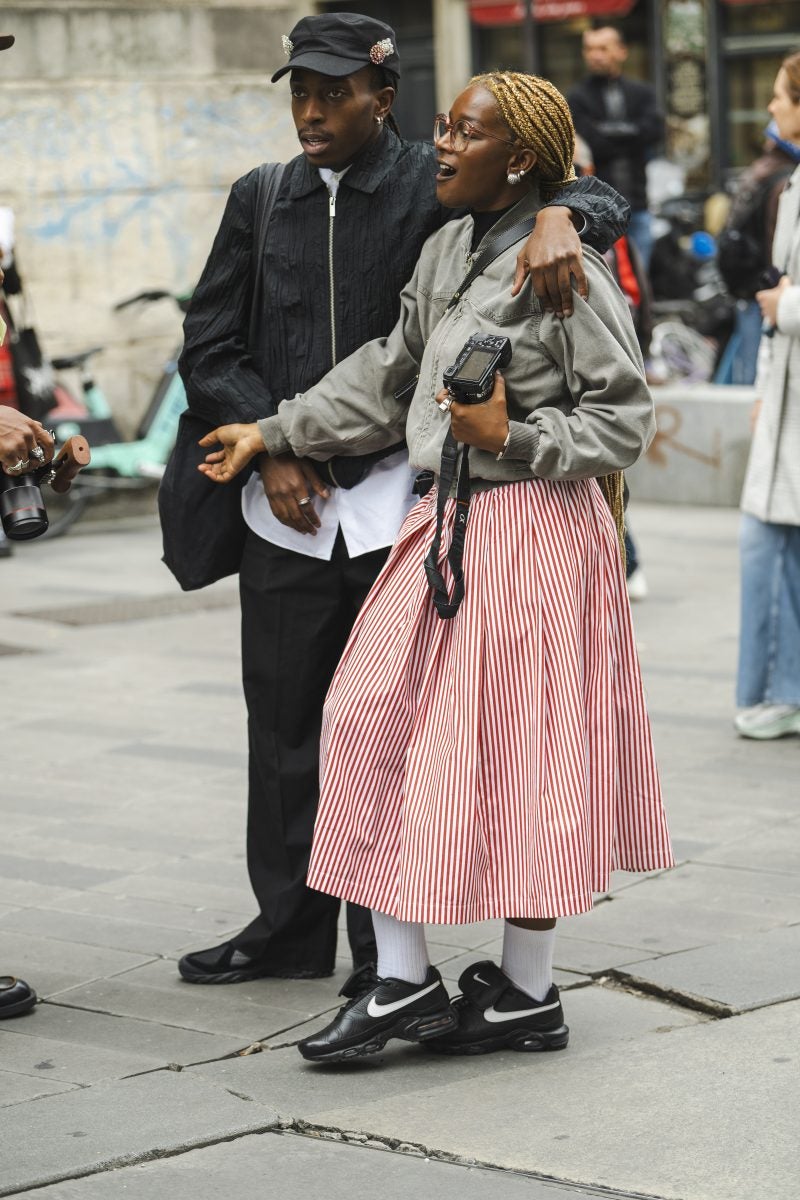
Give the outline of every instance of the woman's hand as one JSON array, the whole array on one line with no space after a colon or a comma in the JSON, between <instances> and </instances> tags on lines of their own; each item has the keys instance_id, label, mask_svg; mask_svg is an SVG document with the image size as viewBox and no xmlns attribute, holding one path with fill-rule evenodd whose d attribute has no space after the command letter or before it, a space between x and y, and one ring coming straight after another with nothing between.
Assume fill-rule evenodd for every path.
<instances>
[{"instance_id":1,"label":"woman's hand","mask_svg":"<svg viewBox=\"0 0 800 1200\"><path fill-rule=\"evenodd\" d=\"M764 320L772 327L777 327L777 310L780 299L784 291L791 286L791 279L785 274L776 287L755 293L755 298L760 308Z\"/></svg>"},{"instance_id":2,"label":"woman's hand","mask_svg":"<svg viewBox=\"0 0 800 1200\"><path fill-rule=\"evenodd\" d=\"M588 286L583 267L583 254L580 240L571 219L571 210L561 206L548 206L538 211L535 227L517 258L517 267L511 294L515 296L520 292L529 272L534 291L545 311L554 311L558 317L568 317L573 313L572 277L574 277L579 293L584 299L588 297Z\"/></svg>"},{"instance_id":3,"label":"woman's hand","mask_svg":"<svg viewBox=\"0 0 800 1200\"><path fill-rule=\"evenodd\" d=\"M505 384L502 374L497 370L492 395L484 402L476 404L461 404L453 400L449 407L452 435L456 441L497 454L503 449L509 430ZM445 403L451 394L446 388L436 395L437 404Z\"/></svg>"},{"instance_id":4,"label":"woman's hand","mask_svg":"<svg viewBox=\"0 0 800 1200\"><path fill-rule=\"evenodd\" d=\"M263 455L259 462L259 469L265 493L273 514L282 523L300 533L314 536L321 523L312 502L314 493L327 500L330 493L311 463L288 453L274 457Z\"/></svg>"},{"instance_id":5,"label":"woman's hand","mask_svg":"<svg viewBox=\"0 0 800 1200\"><path fill-rule=\"evenodd\" d=\"M54 444L49 432L45 430L41 423L8 406L0 405L0 465L6 473L15 476L27 473L52 460L54 450Z\"/></svg>"},{"instance_id":6,"label":"woman's hand","mask_svg":"<svg viewBox=\"0 0 800 1200\"><path fill-rule=\"evenodd\" d=\"M200 440L199 445L205 448L222 444L222 449L213 451L206 456L205 462L200 464L198 469L211 480L217 483L226 483L233 479L258 453L265 453L265 447L257 424L233 424L220 427L212 431Z\"/></svg>"}]
</instances>

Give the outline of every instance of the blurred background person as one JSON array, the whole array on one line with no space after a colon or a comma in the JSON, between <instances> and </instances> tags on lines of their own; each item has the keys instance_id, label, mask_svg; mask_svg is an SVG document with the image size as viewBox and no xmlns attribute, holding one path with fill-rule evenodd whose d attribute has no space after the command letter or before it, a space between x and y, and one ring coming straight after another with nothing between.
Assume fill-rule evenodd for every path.
<instances>
[{"instance_id":1,"label":"blurred background person","mask_svg":"<svg viewBox=\"0 0 800 1200\"><path fill-rule=\"evenodd\" d=\"M29 459L29 453L38 443L39 430L44 435L44 430L35 422L7 406L0 405L0 463L7 474L17 473L18 465ZM12 976L0 976L0 1019L21 1015L31 1010L37 1001L36 992L24 981ZM0 51L7 49L15 43L13 35L0 35ZM5 338L5 323L0 315L0 345ZM3 282L3 270L0 266L0 287ZM38 460L34 457L34 466L38 466Z\"/></svg>"},{"instance_id":2,"label":"blurred background person","mask_svg":"<svg viewBox=\"0 0 800 1200\"><path fill-rule=\"evenodd\" d=\"M576 131L587 143L593 156L596 175L619 191L632 207L628 235L636 245L644 267L647 272L653 243L652 218L648 208L645 164L657 152L664 137L664 118L657 106L654 88L649 84L624 77L621 71L629 53L623 35L617 28L608 25L583 33L582 52L589 76L570 90L568 98Z\"/></svg>"},{"instance_id":3,"label":"blurred background person","mask_svg":"<svg viewBox=\"0 0 800 1200\"><path fill-rule=\"evenodd\" d=\"M719 234L717 246L717 263L727 290L737 300L734 329L715 375L715 382L719 384L750 385L755 381L762 320L760 308L755 299L756 292L763 286L764 273L770 265L779 198L791 174L800 161L800 147L780 137L772 120L765 131L766 138L762 152L740 176L724 226Z\"/></svg>"},{"instance_id":4,"label":"blurred background person","mask_svg":"<svg viewBox=\"0 0 800 1200\"><path fill-rule=\"evenodd\" d=\"M765 329L761 340L756 388L760 400L742 500L741 557L741 620L735 727L741 736L766 740L800 732L800 165L794 171L779 201L772 257L777 284L756 294ZM769 110L781 139L800 145L800 51L787 57L778 73Z\"/></svg>"}]
</instances>

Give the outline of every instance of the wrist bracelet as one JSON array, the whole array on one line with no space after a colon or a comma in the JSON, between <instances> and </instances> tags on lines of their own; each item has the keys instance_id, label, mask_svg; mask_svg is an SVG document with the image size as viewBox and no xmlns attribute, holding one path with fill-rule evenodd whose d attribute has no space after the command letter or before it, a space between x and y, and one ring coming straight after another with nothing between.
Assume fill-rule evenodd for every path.
<instances>
[{"instance_id":1,"label":"wrist bracelet","mask_svg":"<svg viewBox=\"0 0 800 1200\"><path fill-rule=\"evenodd\" d=\"M504 457L509 447L511 435L510 422L507 434L503 444L496 456L496 461L501 461Z\"/></svg>"}]
</instances>

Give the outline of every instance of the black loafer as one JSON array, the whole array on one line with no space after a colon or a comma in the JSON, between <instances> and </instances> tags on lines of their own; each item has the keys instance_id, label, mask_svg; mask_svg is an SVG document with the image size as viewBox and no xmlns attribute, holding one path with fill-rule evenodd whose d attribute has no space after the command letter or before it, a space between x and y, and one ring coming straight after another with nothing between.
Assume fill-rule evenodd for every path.
<instances>
[{"instance_id":1,"label":"black loafer","mask_svg":"<svg viewBox=\"0 0 800 1200\"><path fill-rule=\"evenodd\" d=\"M423 983L411 983L395 978L378 978L375 986L365 993L352 976L342 993L347 994L348 984L354 995L341 1009L332 1022L318 1033L298 1043L298 1049L306 1060L321 1062L337 1062L378 1052L392 1038L416 1042L436 1037L456 1027L456 1018L438 971L431 966Z\"/></svg>"},{"instance_id":2,"label":"black loafer","mask_svg":"<svg viewBox=\"0 0 800 1200\"><path fill-rule=\"evenodd\" d=\"M218 946L187 954L179 960L178 969L181 976L186 982L206 984L226 984L244 982L267 977L290 979L311 979L328 977L334 972L309 970L290 966L284 967L267 959L249 956L229 941Z\"/></svg>"},{"instance_id":3,"label":"black loafer","mask_svg":"<svg viewBox=\"0 0 800 1200\"><path fill-rule=\"evenodd\" d=\"M35 1006L37 999L35 991L24 981L10 976L0 976L0 1018L14 1017L28 1012Z\"/></svg>"},{"instance_id":4,"label":"black loafer","mask_svg":"<svg viewBox=\"0 0 800 1200\"><path fill-rule=\"evenodd\" d=\"M463 993L452 1002L458 1019L457 1029L427 1043L427 1048L439 1053L454 1055L470 1055L486 1053L505 1048L525 1052L563 1049L568 1045L569 1031L565 1023L557 986L553 984L545 998L540 1002L517 988L496 964L489 960L471 965L460 977L459 985Z\"/></svg>"}]
</instances>

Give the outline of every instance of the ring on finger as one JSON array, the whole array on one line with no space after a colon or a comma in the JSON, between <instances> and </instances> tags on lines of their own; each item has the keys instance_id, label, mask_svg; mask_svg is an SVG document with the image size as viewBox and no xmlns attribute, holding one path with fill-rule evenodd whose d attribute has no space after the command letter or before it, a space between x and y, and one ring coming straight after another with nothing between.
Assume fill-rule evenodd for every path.
<instances>
[{"instance_id":1,"label":"ring on finger","mask_svg":"<svg viewBox=\"0 0 800 1200\"><path fill-rule=\"evenodd\" d=\"M19 459L15 464L8 468L9 472L18 473L24 469L29 465L29 460L23 460Z\"/></svg>"},{"instance_id":2,"label":"ring on finger","mask_svg":"<svg viewBox=\"0 0 800 1200\"><path fill-rule=\"evenodd\" d=\"M438 406L441 412L446 413L450 410L453 402L453 396L449 394L440 402L438 402Z\"/></svg>"},{"instance_id":3,"label":"ring on finger","mask_svg":"<svg viewBox=\"0 0 800 1200\"><path fill-rule=\"evenodd\" d=\"M31 454L38 462L43 463L45 458L45 454L43 448L38 444L31 450Z\"/></svg>"},{"instance_id":4,"label":"ring on finger","mask_svg":"<svg viewBox=\"0 0 800 1200\"><path fill-rule=\"evenodd\" d=\"M298 500L298 505L301 506L310 505L311 501L310 497L305 497Z\"/></svg>"}]
</instances>

